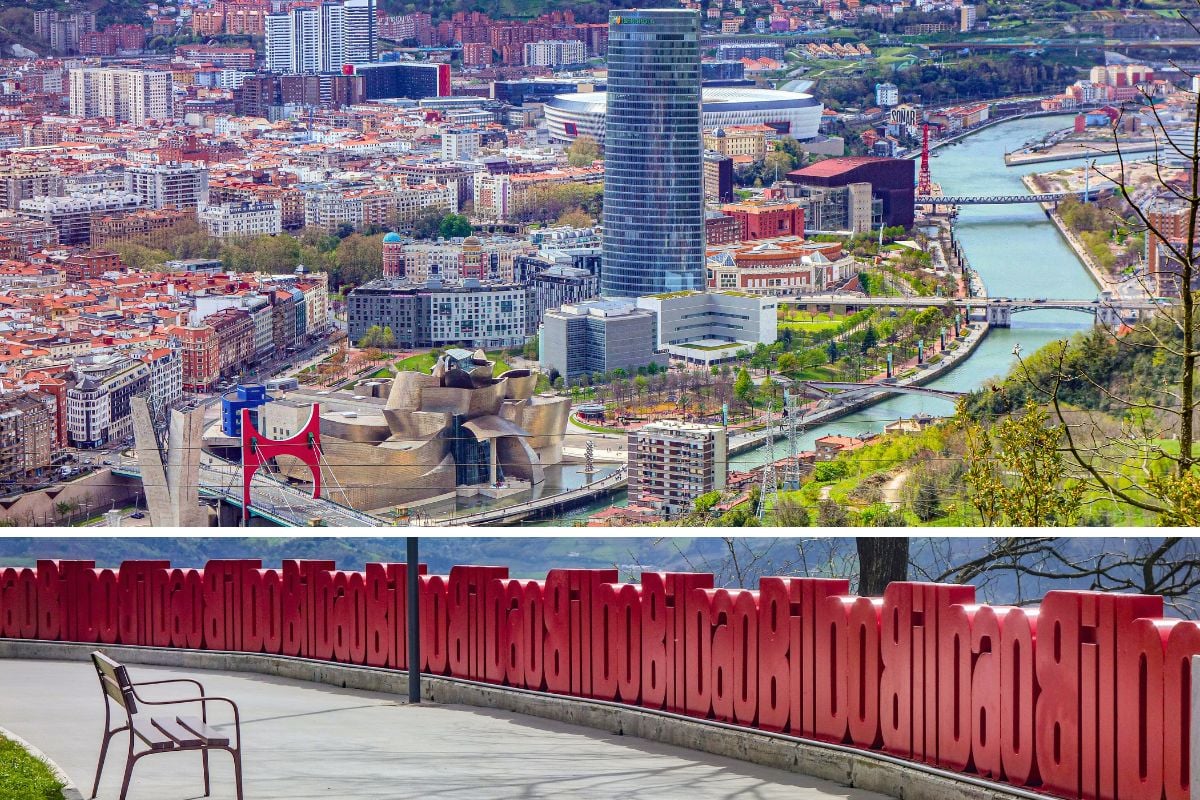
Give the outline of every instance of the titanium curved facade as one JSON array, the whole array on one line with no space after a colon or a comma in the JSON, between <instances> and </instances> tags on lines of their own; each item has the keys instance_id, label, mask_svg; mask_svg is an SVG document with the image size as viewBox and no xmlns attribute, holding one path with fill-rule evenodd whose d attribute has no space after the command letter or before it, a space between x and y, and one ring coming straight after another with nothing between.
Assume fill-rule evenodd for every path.
<instances>
[{"instance_id":1,"label":"titanium curved facade","mask_svg":"<svg viewBox=\"0 0 1200 800\"><path fill-rule=\"evenodd\" d=\"M800 141L815 139L818 134L824 105L810 94L777 90L740 87L703 87L701 125L705 129L743 125L768 124L784 136L790 136ZM606 91L558 94L543 106L550 139L568 144L580 135L592 138L602 145L605 141Z\"/></svg>"},{"instance_id":2,"label":"titanium curved facade","mask_svg":"<svg viewBox=\"0 0 1200 800\"><path fill-rule=\"evenodd\" d=\"M609 27L601 293L607 296L636 296L703 287L705 250L701 122L701 82L698 11L678 9L644 9L610 12Z\"/></svg>"}]
</instances>

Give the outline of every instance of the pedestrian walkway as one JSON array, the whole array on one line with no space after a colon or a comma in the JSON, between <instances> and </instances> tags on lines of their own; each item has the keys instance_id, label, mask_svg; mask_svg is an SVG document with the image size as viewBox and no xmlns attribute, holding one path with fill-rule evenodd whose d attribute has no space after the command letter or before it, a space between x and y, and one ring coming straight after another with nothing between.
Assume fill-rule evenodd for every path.
<instances>
[{"instance_id":1,"label":"pedestrian walkway","mask_svg":"<svg viewBox=\"0 0 1200 800\"><path fill-rule=\"evenodd\" d=\"M776 800L882 800L882 796L794 774L644 740L506 712L455 705L408 705L401 697L252 674L129 665L133 681L186 677L200 679L208 693L232 698L241 706L246 800L360 800L548 798L654 798ZM88 796L105 719L95 671L89 662L0 660L0 723L53 759ZM191 800L202 795L199 755L185 752L153 756L138 763L129 800ZM120 737L112 743L99 800L114 800L118 795L125 751ZM230 760L223 753L212 755L213 799L233 798Z\"/></svg>"}]
</instances>

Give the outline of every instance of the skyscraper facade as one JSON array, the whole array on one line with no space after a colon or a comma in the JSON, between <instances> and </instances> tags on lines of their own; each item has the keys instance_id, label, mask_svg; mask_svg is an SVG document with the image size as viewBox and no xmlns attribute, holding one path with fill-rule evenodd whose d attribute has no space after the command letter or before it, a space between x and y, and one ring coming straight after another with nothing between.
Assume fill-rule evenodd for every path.
<instances>
[{"instance_id":1,"label":"skyscraper facade","mask_svg":"<svg viewBox=\"0 0 1200 800\"><path fill-rule=\"evenodd\" d=\"M327 0L317 6L298 6L285 13L267 15L265 28L266 50L266 68L273 73L298 74L324 72L340 72L346 64L370 63L376 60L378 51L374 0Z\"/></svg>"},{"instance_id":2,"label":"skyscraper facade","mask_svg":"<svg viewBox=\"0 0 1200 800\"><path fill-rule=\"evenodd\" d=\"M701 118L700 20L698 11L679 9L646 9L611 12L609 23L607 108L605 123L605 162L603 258L601 289L605 296L635 296L690 289L703 289L705 252Z\"/></svg>"}]
</instances>

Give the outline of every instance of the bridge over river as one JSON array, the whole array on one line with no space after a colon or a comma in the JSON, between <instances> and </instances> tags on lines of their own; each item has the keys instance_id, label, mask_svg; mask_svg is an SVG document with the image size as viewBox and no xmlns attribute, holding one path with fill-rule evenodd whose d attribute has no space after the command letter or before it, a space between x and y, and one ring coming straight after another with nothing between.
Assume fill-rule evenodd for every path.
<instances>
[{"instance_id":1,"label":"bridge over river","mask_svg":"<svg viewBox=\"0 0 1200 800\"><path fill-rule=\"evenodd\" d=\"M913 202L917 205L952 205L957 206L974 205L1022 204L1045 203L1057 203L1070 197L1083 201L1098 199L1106 190L1092 190L1088 192L1053 192L1036 194L988 195L957 195L953 196L931 195L916 195Z\"/></svg>"},{"instance_id":2,"label":"bridge over river","mask_svg":"<svg viewBox=\"0 0 1200 800\"><path fill-rule=\"evenodd\" d=\"M1042 310L1066 310L1094 315L1097 324L1112 327L1163 306L1163 302L1155 299L1110 299L976 298L971 299L932 297L872 297L844 294L781 296L776 299L780 304L816 307L836 307L848 310L875 307L916 308L944 307L949 304L972 313L979 312L979 317L993 327L1010 327L1013 314Z\"/></svg>"}]
</instances>

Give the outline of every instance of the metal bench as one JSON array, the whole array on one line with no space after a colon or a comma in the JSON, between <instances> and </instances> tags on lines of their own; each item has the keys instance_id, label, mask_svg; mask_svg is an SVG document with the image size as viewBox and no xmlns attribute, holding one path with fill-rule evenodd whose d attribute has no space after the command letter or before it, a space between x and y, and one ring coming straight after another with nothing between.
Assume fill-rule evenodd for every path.
<instances>
[{"instance_id":1,"label":"metal bench","mask_svg":"<svg viewBox=\"0 0 1200 800\"><path fill-rule=\"evenodd\" d=\"M197 680L177 679L133 683L130 679L126 667L96 650L91 655L105 700L105 730L91 798L96 797L108 747L112 737L127 730L129 736L129 745L120 798L126 799L134 766L139 759L152 754L185 750L199 750L202 756L204 796L210 795L209 750L223 750L229 752L233 758L236 798L242 800L240 716L236 704L228 698L206 695L203 687ZM176 683L192 684L199 690L199 696L168 700L147 700L138 694L138 688ZM207 708L209 703L225 703L232 709L234 740L232 744L229 735L208 725ZM157 707L174 706L199 703L199 716L168 713L151 715ZM125 724L113 729L112 724L120 721L120 713L113 714L113 704L125 714ZM134 752L139 743L147 748Z\"/></svg>"}]
</instances>

